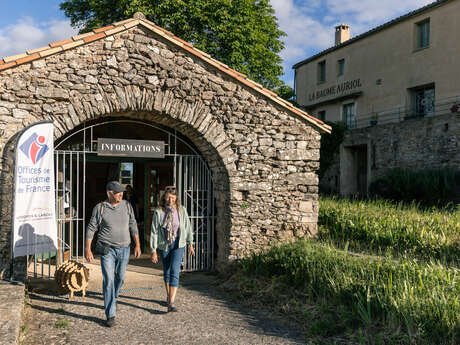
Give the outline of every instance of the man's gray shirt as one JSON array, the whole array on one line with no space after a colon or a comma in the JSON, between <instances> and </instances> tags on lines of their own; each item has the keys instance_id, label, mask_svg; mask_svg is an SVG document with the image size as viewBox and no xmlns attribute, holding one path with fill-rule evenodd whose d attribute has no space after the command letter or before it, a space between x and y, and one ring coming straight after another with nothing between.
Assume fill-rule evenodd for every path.
<instances>
[{"instance_id":1,"label":"man's gray shirt","mask_svg":"<svg viewBox=\"0 0 460 345\"><path fill-rule=\"evenodd\" d=\"M128 201L123 200L116 206L112 206L109 202L105 201L98 204L93 208L92 216L87 227L86 234L86 239L92 239L99 226L98 240L108 245L115 247L124 247L129 246L131 241L130 235L138 235L138 230L137 225L132 207Z\"/></svg>"}]
</instances>

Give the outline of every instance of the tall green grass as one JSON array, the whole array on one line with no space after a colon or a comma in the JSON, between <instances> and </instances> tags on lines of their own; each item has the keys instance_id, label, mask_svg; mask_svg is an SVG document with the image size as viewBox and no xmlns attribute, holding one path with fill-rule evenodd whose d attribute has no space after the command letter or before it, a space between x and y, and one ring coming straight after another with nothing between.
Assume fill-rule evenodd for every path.
<instances>
[{"instance_id":1,"label":"tall green grass","mask_svg":"<svg viewBox=\"0 0 460 345\"><path fill-rule=\"evenodd\" d=\"M400 329L407 335L408 343L425 344L460 344L460 272L455 268L448 269L432 264L420 264L414 261L396 261L391 259L352 255L329 246L307 241L300 242L274 247L265 253L256 255L241 261L240 268L248 277L265 276L283 280L287 287L301 291L312 301L327 300L329 304L336 306L337 310L349 310L356 327L373 325L390 330Z\"/></svg>"},{"instance_id":2,"label":"tall green grass","mask_svg":"<svg viewBox=\"0 0 460 345\"><path fill-rule=\"evenodd\" d=\"M354 201L324 197L320 199L319 218L319 240L330 242L343 249L347 248L379 255L388 254L398 257L412 257L429 261L434 260L458 267L460 262L460 210L452 211L433 209L422 211L414 205L408 206L401 204L395 205L386 201Z\"/></svg>"}]
</instances>

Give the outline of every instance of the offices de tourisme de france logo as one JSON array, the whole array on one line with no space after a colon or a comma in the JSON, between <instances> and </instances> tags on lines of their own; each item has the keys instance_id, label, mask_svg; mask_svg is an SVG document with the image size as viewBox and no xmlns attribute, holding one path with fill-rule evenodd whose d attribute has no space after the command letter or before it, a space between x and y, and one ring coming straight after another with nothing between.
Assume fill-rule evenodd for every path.
<instances>
[{"instance_id":1,"label":"offices de tourisme de france logo","mask_svg":"<svg viewBox=\"0 0 460 345\"><path fill-rule=\"evenodd\" d=\"M45 144L46 140L45 136L40 135L40 137L37 133L33 133L20 147L20 150L31 160L34 165L43 157L48 150L48 146Z\"/></svg>"}]
</instances>

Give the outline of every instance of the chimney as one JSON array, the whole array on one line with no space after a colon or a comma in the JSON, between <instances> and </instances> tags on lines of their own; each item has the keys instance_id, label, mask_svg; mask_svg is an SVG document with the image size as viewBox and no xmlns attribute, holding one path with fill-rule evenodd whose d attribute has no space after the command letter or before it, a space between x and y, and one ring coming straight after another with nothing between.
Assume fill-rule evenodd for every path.
<instances>
[{"instance_id":1,"label":"chimney","mask_svg":"<svg viewBox=\"0 0 460 345\"><path fill-rule=\"evenodd\" d=\"M341 24L335 27L335 44L336 46L350 39L350 30L349 26L344 24Z\"/></svg>"}]
</instances>

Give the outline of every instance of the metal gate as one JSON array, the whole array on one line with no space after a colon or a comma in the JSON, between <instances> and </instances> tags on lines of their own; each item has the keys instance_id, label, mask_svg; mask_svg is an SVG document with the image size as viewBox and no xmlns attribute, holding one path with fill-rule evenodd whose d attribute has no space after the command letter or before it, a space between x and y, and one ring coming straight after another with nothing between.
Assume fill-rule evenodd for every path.
<instances>
[{"instance_id":1,"label":"metal gate","mask_svg":"<svg viewBox=\"0 0 460 345\"><path fill-rule=\"evenodd\" d=\"M215 206L212 181L210 169L199 153L184 139L179 136L175 130L157 126L134 120L114 120L87 126L74 132L58 143L55 148L56 196L56 211L58 230L58 249L54 260L38 260L34 257L34 276L51 276L55 266L66 260L71 259L79 261L83 259L85 246L85 227L92 214L85 214L86 206L86 196L87 168L87 157L97 154L97 136L94 129L99 126L115 124L136 124L153 128L167 134L167 142L165 142L165 157L172 157L174 161L173 180L183 205L187 209L194 231L195 256L184 255L183 270L189 271L210 270L214 265L214 249ZM81 142L69 144L68 139L77 136L82 138ZM179 144L188 148L188 154L180 153ZM146 231L150 230L150 225L146 224Z\"/></svg>"},{"instance_id":2,"label":"metal gate","mask_svg":"<svg viewBox=\"0 0 460 345\"><path fill-rule=\"evenodd\" d=\"M194 231L194 239L196 254L193 258L187 253L183 269L189 271L206 270L214 265L214 213L215 204L214 201L211 175L206 164L200 156L183 155L178 157L176 166L177 172L177 179L176 183L183 206L187 209Z\"/></svg>"}]
</instances>

